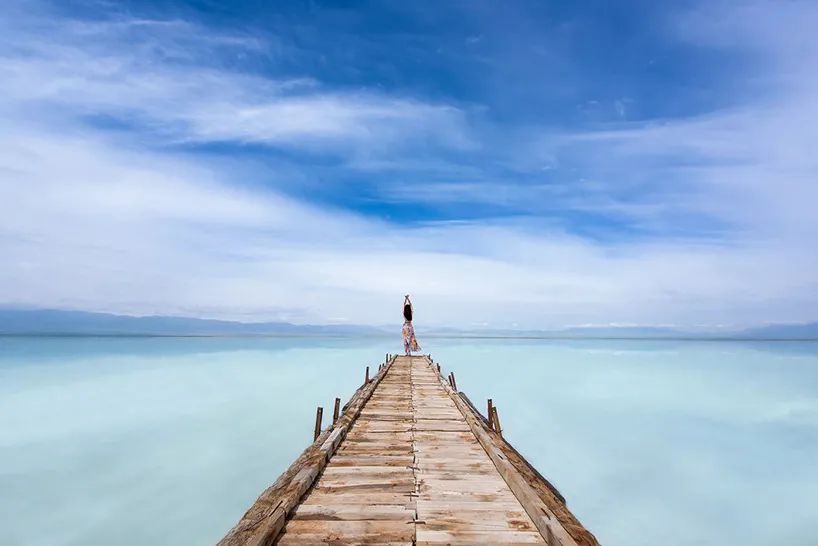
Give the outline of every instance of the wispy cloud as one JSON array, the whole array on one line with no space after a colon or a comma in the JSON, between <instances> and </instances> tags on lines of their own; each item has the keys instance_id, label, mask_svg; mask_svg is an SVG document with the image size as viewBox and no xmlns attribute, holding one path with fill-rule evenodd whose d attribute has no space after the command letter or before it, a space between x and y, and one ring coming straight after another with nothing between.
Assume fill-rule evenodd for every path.
<instances>
[{"instance_id":1,"label":"wispy cloud","mask_svg":"<svg viewBox=\"0 0 818 546\"><path fill-rule=\"evenodd\" d=\"M202 142L234 142L253 143L325 153L372 156L395 152L397 148L429 143L456 149L474 146L468 135L464 113L454 106L427 102L408 97L393 96L366 89L327 89L312 77L271 78L229 67L244 57L266 51L262 38L219 33L189 22L119 18L100 21L80 21L43 15L25 24L9 20L1 27L4 35L0 58L0 77L5 81L6 105L14 104L13 111L38 112L48 124L108 116L131 123L167 143Z\"/></svg>"},{"instance_id":2,"label":"wispy cloud","mask_svg":"<svg viewBox=\"0 0 818 546\"><path fill-rule=\"evenodd\" d=\"M727 26L736 40L712 39L707 48L740 48L751 58L744 79L761 72L770 84L723 109L683 117L614 122L603 126L553 129L531 124L503 125L481 109L368 86L353 89L330 85L313 73L277 77L254 69L253 55L275 64L271 37L238 34L186 21L125 18L78 20L42 8L2 22L0 42L0 117L0 252L0 302L134 313L161 313L320 322L335 317L354 322L393 323L396 295L416 293L422 322L439 324L545 327L582 323L733 324L814 319L818 301L818 255L812 242L818 230L814 207L818 166L809 144L815 140L818 114L811 98L818 82L798 57L814 62L816 50L790 48L794 32L811 48L815 42L802 24L778 43L764 15L776 6L754 2L755 16L742 19L748 27ZM340 170L308 186L352 193L356 184L375 184L376 208L399 205L458 212L404 221L387 221L336 202L330 205L307 192L288 192L288 171L310 177L316 155L340 157ZM218 143L307 155L288 170L256 173L253 164L209 154L205 145ZM675 40L707 42L706 24L668 28ZM715 6L714 19L732 14L731 7ZM815 18L814 9L798 5L803 19Z\"/></svg>"}]
</instances>

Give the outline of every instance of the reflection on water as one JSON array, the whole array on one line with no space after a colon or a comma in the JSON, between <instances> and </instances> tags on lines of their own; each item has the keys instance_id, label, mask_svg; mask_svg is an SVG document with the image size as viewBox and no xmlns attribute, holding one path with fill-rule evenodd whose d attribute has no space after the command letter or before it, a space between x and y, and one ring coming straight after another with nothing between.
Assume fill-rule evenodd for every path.
<instances>
[{"instance_id":1,"label":"reflection on water","mask_svg":"<svg viewBox=\"0 0 818 546\"><path fill-rule=\"evenodd\" d=\"M345 400L362 381L365 365L375 366L399 345L386 339L242 338L0 338L0 544L75 545L204 545L214 543L310 441L316 405L330 407L336 395ZM818 348L816 344L644 341L514 340L429 340L424 345L447 370L455 370L459 385L480 408L492 396L508 439L563 492L573 510L606 546L743 544L748 545L810 544L818 541Z\"/></svg>"}]
</instances>

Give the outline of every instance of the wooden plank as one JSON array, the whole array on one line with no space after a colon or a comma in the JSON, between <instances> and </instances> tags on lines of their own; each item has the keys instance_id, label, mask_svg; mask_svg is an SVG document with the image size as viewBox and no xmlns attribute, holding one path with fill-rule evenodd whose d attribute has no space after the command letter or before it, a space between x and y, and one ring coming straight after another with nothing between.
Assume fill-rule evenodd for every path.
<instances>
[{"instance_id":1,"label":"wooden plank","mask_svg":"<svg viewBox=\"0 0 818 546\"><path fill-rule=\"evenodd\" d=\"M487 503L482 510L455 511L451 510L426 511L420 519L424 521L424 530L457 530L466 527L470 530L487 532L500 531L523 531L540 534L521 507L516 510L497 510Z\"/></svg>"},{"instance_id":2,"label":"wooden plank","mask_svg":"<svg viewBox=\"0 0 818 546\"><path fill-rule=\"evenodd\" d=\"M424 357L396 357L380 370L374 380L344 407L344 415L337 419L342 428L321 434L318 452L326 457L287 479L298 484L298 495L291 495L289 504L271 507L261 521L264 533L250 532L247 542L225 543L219 546L284 544L289 545L329 543L338 545L369 544L546 544L538 512L531 516L532 491L524 479L512 472L514 466L496 462L503 452L474 428L473 414ZM555 520L547 525L554 546L576 546ZM347 418L347 409L351 409L352 420Z\"/></svg>"},{"instance_id":3,"label":"wooden plank","mask_svg":"<svg viewBox=\"0 0 818 546\"><path fill-rule=\"evenodd\" d=\"M414 511L400 505L361 505L339 504L308 505L304 504L298 507L291 516L293 520L333 520L354 521L385 520L409 522L414 521Z\"/></svg>"},{"instance_id":4,"label":"wooden plank","mask_svg":"<svg viewBox=\"0 0 818 546\"><path fill-rule=\"evenodd\" d=\"M325 544L349 546L414 546L414 541L394 541L384 542L375 537L367 537L362 540L353 540L346 538L342 540L327 539L324 535L285 535L276 543L283 546L314 546L317 544Z\"/></svg>"},{"instance_id":5,"label":"wooden plank","mask_svg":"<svg viewBox=\"0 0 818 546\"><path fill-rule=\"evenodd\" d=\"M501 513L523 510L516 498L496 499L490 502L474 500L454 499L447 500L439 499L429 499L422 497L418 497L416 503L418 518L422 520L426 514L449 511L458 512L478 512L493 511Z\"/></svg>"},{"instance_id":6,"label":"wooden plank","mask_svg":"<svg viewBox=\"0 0 818 546\"><path fill-rule=\"evenodd\" d=\"M422 362L413 362L413 403L416 421L414 440L416 455L416 476L419 492L416 503L419 522L416 533L416 542L429 544L526 543L544 543L535 525L511 492L475 437L461 412L443 388L437 374Z\"/></svg>"},{"instance_id":7,"label":"wooden plank","mask_svg":"<svg viewBox=\"0 0 818 546\"><path fill-rule=\"evenodd\" d=\"M461 529L446 531L425 529L425 526L418 526L416 537L417 544L473 545L478 544L523 544L544 543L539 533L529 532L499 531L495 532L489 531L477 531L466 529Z\"/></svg>"},{"instance_id":8,"label":"wooden plank","mask_svg":"<svg viewBox=\"0 0 818 546\"><path fill-rule=\"evenodd\" d=\"M338 493L312 492L302 503L302 505L309 504L316 505L339 504L347 504L386 505L407 506L413 503L412 497L406 493L393 492L385 493L360 492L356 493Z\"/></svg>"},{"instance_id":9,"label":"wooden plank","mask_svg":"<svg viewBox=\"0 0 818 546\"><path fill-rule=\"evenodd\" d=\"M368 477L380 476L385 477L393 477L408 476L414 480L412 469L405 464L400 466L375 464L365 459L357 459L362 463L355 466L349 466L332 464L327 467L322 475L322 481L331 477L342 477L346 479L365 476Z\"/></svg>"},{"instance_id":10,"label":"wooden plank","mask_svg":"<svg viewBox=\"0 0 818 546\"><path fill-rule=\"evenodd\" d=\"M414 431L431 432L469 432L470 430L465 422L449 421L440 419L431 421L427 420L422 422L418 421L414 426Z\"/></svg>"},{"instance_id":11,"label":"wooden plank","mask_svg":"<svg viewBox=\"0 0 818 546\"><path fill-rule=\"evenodd\" d=\"M278 544L286 544L286 538L301 535L317 539L317 542L338 541L374 542L395 541L412 541L414 537L414 526L411 522L382 520L359 521L311 520L290 520Z\"/></svg>"}]
</instances>

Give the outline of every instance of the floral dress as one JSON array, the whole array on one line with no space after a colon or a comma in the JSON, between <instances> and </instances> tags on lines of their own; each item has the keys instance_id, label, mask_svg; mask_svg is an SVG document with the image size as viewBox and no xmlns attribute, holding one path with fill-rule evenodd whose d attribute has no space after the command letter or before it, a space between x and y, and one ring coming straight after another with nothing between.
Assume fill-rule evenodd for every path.
<instances>
[{"instance_id":1,"label":"floral dress","mask_svg":"<svg viewBox=\"0 0 818 546\"><path fill-rule=\"evenodd\" d=\"M403 325L402 332L405 352L408 354L411 352L417 352L421 350L416 338L413 326L411 320L406 320Z\"/></svg>"}]
</instances>

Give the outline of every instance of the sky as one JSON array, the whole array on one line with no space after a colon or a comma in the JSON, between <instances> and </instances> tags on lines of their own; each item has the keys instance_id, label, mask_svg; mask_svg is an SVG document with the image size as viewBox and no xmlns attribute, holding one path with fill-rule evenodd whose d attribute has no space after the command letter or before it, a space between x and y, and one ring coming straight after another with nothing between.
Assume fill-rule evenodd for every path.
<instances>
[{"instance_id":1,"label":"sky","mask_svg":"<svg viewBox=\"0 0 818 546\"><path fill-rule=\"evenodd\" d=\"M552 328L581 325L643 325L711 329L818 320L818 33L818 3L810 1L550 2L403 2L3 1L0 13L0 305L299 323L399 323L403 294L413 294L418 325L476 328Z\"/></svg>"}]
</instances>

